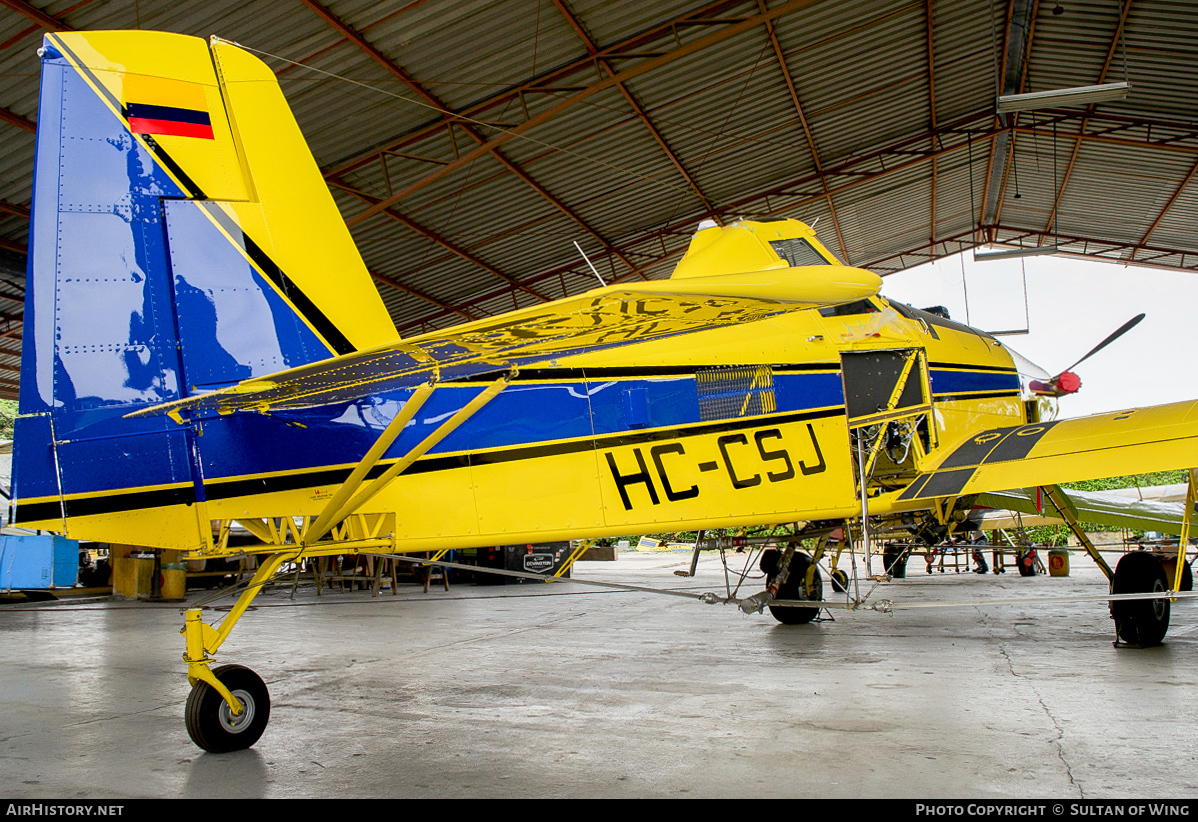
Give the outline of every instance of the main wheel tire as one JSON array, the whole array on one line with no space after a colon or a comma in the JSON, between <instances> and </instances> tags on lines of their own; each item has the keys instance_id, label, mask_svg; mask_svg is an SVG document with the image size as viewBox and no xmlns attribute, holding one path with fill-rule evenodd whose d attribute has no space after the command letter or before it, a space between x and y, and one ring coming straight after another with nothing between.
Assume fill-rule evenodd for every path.
<instances>
[{"instance_id":1,"label":"main wheel tire","mask_svg":"<svg viewBox=\"0 0 1198 822\"><path fill-rule=\"evenodd\" d=\"M847 589L849 582L848 576L846 572L836 567L830 573L830 579L833 590L838 593L844 593Z\"/></svg>"},{"instance_id":2,"label":"main wheel tire","mask_svg":"<svg viewBox=\"0 0 1198 822\"><path fill-rule=\"evenodd\" d=\"M908 556L907 548L888 545L883 549L883 561L885 570L892 578L899 579L905 578L906 574L906 567Z\"/></svg>"},{"instance_id":3,"label":"main wheel tire","mask_svg":"<svg viewBox=\"0 0 1198 822\"><path fill-rule=\"evenodd\" d=\"M1167 632L1170 615L1170 602L1166 599L1146 600L1120 600L1110 602L1110 613L1115 622L1117 636L1126 644L1144 647L1159 645ZM1111 594L1148 593L1162 593L1169 590L1170 585L1161 562L1154 556L1146 552L1138 551L1126 554L1118 561L1111 587Z\"/></svg>"},{"instance_id":4,"label":"main wheel tire","mask_svg":"<svg viewBox=\"0 0 1198 822\"><path fill-rule=\"evenodd\" d=\"M193 742L204 750L214 753L222 753L249 748L261 737L269 720L270 708L269 692L263 680L252 670L240 665L226 665L214 669L213 674L243 706L243 714L235 717L222 697L212 686L203 681L198 681L189 695L185 711L186 725Z\"/></svg>"},{"instance_id":5,"label":"main wheel tire","mask_svg":"<svg viewBox=\"0 0 1198 822\"><path fill-rule=\"evenodd\" d=\"M1190 564L1187 561L1184 565L1179 591L1188 592L1193 590L1193 576Z\"/></svg>"},{"instance_id":6,"label":"main wheel tire","mask_svg":"<svg viewBox=\"0 0 1198 822\"><path fill-rule=\"evenodd\" d=\"M804 584L808 568L812 565L811 556L797 551L791 559L787 579L779 589L775 598L783 600L805 599L822 600L822 579L818 566L815 567L814 579L809 591ZM771 605L769 609L772 616L781 623L791 625L809 623L819 615L820 607L809 608ZM772 585L773 574L767 582Z\"/></svg>"},{"instance_id":7,"label":"main wheel tire","mask_svg":"<svg viewBox=\"0 0 1198 822\"><path fill-rule=\"evenodd\" d=\"M1035 552L1018 552L1016 559L1016 563L1020 576L1035 576L1037 572L1036 565L1036 556Z\"/></svg>"}]
</instances>

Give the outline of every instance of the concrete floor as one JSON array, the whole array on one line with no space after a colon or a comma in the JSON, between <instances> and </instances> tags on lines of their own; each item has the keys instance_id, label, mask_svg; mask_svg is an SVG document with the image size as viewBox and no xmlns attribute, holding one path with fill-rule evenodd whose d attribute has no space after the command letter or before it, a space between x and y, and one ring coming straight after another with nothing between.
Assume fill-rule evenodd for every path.
<instances>
[{"instance_id":1,"label":"concrete floor","mask_svg":"<svg viewBox=\"0 0 1198 822\"><path fill-rule=\"evenodd\" d=\"M455 586L448 592L401 585L401 596L301 592L293 604L285 590L264 593L222 650L221 660L249 665L267 680L272 696L271 725L254 749L224 756L201 753L186 734L181 713L187 692L178 607L121 602L9 606L0 611L0 795L11 798L268 797L648 797L1174 798L1198 796L1195 682L1198 678L1198 604L1178 602L1165 646L1148 650L1115 649L1105 603L983 605L982 599L1103 593L1105 581L1090 563L1075 555L1068 578L924 574L922 560L912 559L909 578L885 584L874 594L902 602L978 600L977 606L879 612L835 613L835 621L783 627L769 617L676 597L565 585ZM576 577L674 589L723 591L723 573L716 557L705 558L694 580L672 575L689 561L684 554L624 553L616 563L579 563Z\"/></svg>"}]
</instances>

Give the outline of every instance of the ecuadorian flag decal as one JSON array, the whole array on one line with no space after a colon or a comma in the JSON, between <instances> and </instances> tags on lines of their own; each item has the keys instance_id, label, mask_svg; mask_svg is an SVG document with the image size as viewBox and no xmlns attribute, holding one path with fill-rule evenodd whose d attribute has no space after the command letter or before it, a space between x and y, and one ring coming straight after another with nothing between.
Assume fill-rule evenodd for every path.
<instances>
[{"instance_id":1,"label":"ecuadorian flag decal","mask_svg":"<svg viewBox=\"0 0 1198 822\"><path fill-rule=\"evenodd\" d=\"M140 75L127 75L124 84L124 114L132 131L137 134L178 136L205 139L215 139L208 110L205 87L197 83Z\"/></svg>"}]
</instances>

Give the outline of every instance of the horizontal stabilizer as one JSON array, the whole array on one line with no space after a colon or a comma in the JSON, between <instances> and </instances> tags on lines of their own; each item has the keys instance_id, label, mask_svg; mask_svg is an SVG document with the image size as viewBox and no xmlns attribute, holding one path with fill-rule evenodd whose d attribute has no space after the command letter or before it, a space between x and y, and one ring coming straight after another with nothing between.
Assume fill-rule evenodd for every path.
<instances>
[{"instance_id":1,"label":"horizontal stabilizer","mask_svg":"<svg viewBox=\"0 0 1198 822\"><path fill-rule=\"evenodd\" d=\"M154 416L192 410L238 411L308 407L357 399L378 392L414 385L431 379L459 379L672 336L757 321L793 311L854 301L876 293L880 278L864 270L839 266L823 266L813 269L793 268L772 272L758 272L612 286L360 352L250 380L222 390L142 410L128 416Z\"/></svg>"}]
</instances>

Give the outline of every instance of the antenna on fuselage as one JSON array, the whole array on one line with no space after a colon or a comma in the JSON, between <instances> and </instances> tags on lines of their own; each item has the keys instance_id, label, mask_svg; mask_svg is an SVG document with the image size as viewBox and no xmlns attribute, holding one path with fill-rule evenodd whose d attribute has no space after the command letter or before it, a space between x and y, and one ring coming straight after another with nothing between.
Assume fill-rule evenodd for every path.
<instances>
[{"instance_id":1,"label":"antenna on fuselage","mask_svg":"<svg viewBox=\"0 0 1198 822\"><path fill-rule=\"evenodd\" d=\"M595 267L591 262L577 241L573 241L573 243L587 264L600 282L601 286L606 287L606 284Z\"/></svg>"}]
</instances>

